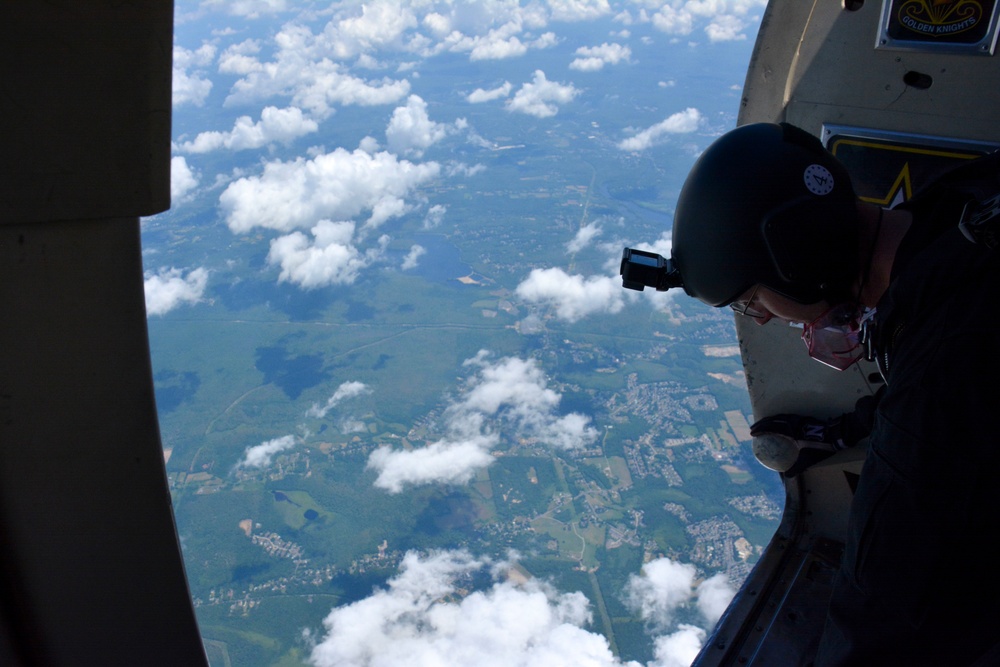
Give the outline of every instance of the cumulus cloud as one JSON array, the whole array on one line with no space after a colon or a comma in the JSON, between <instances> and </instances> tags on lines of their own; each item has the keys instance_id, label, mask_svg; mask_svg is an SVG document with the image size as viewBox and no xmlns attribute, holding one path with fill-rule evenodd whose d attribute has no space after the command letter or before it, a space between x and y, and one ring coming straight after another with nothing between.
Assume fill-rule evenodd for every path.
<instances>
[{"instance_id":1,"label":"cumulus cloud","mask_svg":"<svg viewBox=\"0 0 1000 667\"><path fill-rule=\"evenodd\" d=\"M261 175L242 178L230 184L222 194L219 201L229 227L235 233L245 233L258 226L285 232L298 228L308 228L321 219L347 220L367 211L372 212L368 224L374 228L391 217L405 213L409 208L404 200L414 189L427 183L439 175L441 166L434 162L418 164L403 160L388 152L370 153L360 149L351 152L338 148L332 152L319 155L310 160L299 158L288 162L276 161L267 163Z\"/></svg>"},{"instance_id":2,"label":"cumulus cloud","mask_svg":"<svg viewBox=\"0 0 1000 667\"><path fill-rule=\"evenodd\" d=\"M575 21L592 20L610 13L611 9L607 0L546 0L552 15L552 19L558 21Z\"/></svg>"},{"instance_id":3,"label":"cumulus cloud","mask_svg":"<svg viewBox=\"0 0 1000 667\"><path fill-rule=\"evenodd\" d=\"M389 150L395 153L418 157L428 148L447 136L463 129L466 124L465 119L459 119L452 124L438 123L431 120L428 115L426 102L418 95L410 95L406 105L395 109L386 131L386 139Z\"/></svg>"},{"instance_id":4,"label":"cumulus cloud","mask_svg":"<svg viewBox=\"0 0 1000 667\"><path fill-rule=\"evenodd\" d=\"M478 470L493 462L491 451L500 443L501 435L530 439L552 447L570 449L591 443L598 436L588 417L575 413L559 416L556 411L562 395L547 386L545 375L535 360L506 357L492 364L489 352L484 350L464 362L465 367L478 369L478 373L467 382L462 397L448 406L444 413L444 437L426 446L410 450L395 450L382 446L370 455L367 465L379 473L374 485L396 494L409 485L433 483L461 484L470 480Z\"/></svg>"},{"instance_id":5,"label":"cumulus cloud","mask_svg":"<svg viewBox=\"0 0 1000 667\"><path fill-rule=\"evenodd\" d=\"M426 249L418 244L413 245L401 264L401 270L408 270L418 267L419 258L425 254L426 254Z\"/></svg>"},{"instance_id":6,"label":"cumulus cloud","mask_svg":"<svg viewBox=\"0 0 1000 667\"><path fill-rule=\"evenodd\" d=\"M311 231L312 237L298 231L272 240L267 258L269 265L280 266L279 282L292 282L307 290L335 285L352 284L357 278L361 270L382 258L390 238L384 235L379 238L376 245L363 251L356 247L354 237L355 223L347 221L321 220Z\"/></svg>"},{"instance_id":7,"label":"cumulus cloud","mask_svg":"<svg viewBox=\"0 0 1000 667\"><path fill-rule=\"evenodd\" d=\"M477 471L490 465L493 461L490 451L498 444L499 438L494 434L474 434L464 435L460 433L454 438L446 438L417 449L409 450L394 450L386 446L380 447L370 454L367 466L379 473L374 485L394 494L402 492L405 487L432 483L441 484L465 484L473 478Z\"/></svg>"},{"instance_id":8,"label":"cumulus cloud","mask_svg":"<svg viewBox=\"0 0 1000 667\"><path fill-rule=\"evenodd\" d=\"M558 105L568 103L580 92L570 84L562 84L548 80L542 70L535 70L533 82L525 83L506 104L508 110L523 113L541 118L553 116L558 112Z\"/></svg>"},{"instance_id":9,"label":"cumulus cloud","mask_svg":"<svg viewBox=\"0 0 1000 667\"><path fill-rule=\"evenodd\" d=\"M559 268L533 269L528 277L517 286L515 293L526 302L551 309L556 317L571 323L590 315L599 314L613 314L619 312L624 306L624 296L619 277L595 276L586 277L576 274L571 275Z\"/></svg>"},{"instance_id":10,"label":"cumulus cloud","mask_svg":"<svg viewBox=\"0 0 1000 667\"><path fill-rule=\"evenodd\" d=\"M720 573L700 583L696 590L696 603L699 610L710 626L714 626L719 620L732 600L735 593L726 576Z\"/></svg>"},{"instance_id":11,"label":"cumulus cloud","mask_svg":"<svg viewBox=\"0 0 1000 667\"><path fill-rule=\"evenodd\" d=\"M198 184L198 178L194 170L192 170L183 156L175 156L171 158L170 171L170 187L172 203L180 203L187 199L188 195L191 194Z\"/></svg>"},{"instance_id":12,"label":"cumulus cloud","mask_svg":"<svg viewBox=\"0 0 1000 667\"><path fill-rule=\"evenodd\" d=\"M500 568L491 568L495 581L489 588L458 597L460 587L470 575L491 565L463 551L440 551L423 556L409 551L401 562L399 574L367 598L333 609L323 621L326 633L314 646L308 661L316 667L332 667L336 665L476 665L482 667L507 667L514 665L533 667L626 666L614 657L604 636L584 628L593 620L587 598L580 592L562 593L534 578L521 585L502 580ZM628 663L626 667L639 667L637 663Z\"/></svg>"},{"instance_id":13,"label":"cumulus cloud","mask_svg":"<svg viewBox=\"0 0 1000 667\"><path fill-rule=\"evenodd\" d=\"M725 15L718 17L706 26L705 31L711 42L745 40L747 37L743 31L747 25L746 21L738 17L731 15Z\"/></svg>"},{"instance_id":14,"label":"cumulus cloud","mask_svg":"<svg viewBox=\"0 0 1000 667\"><path fill-rule=\"evenodd\" d=\"M694 594L697 570L694 565L676 562L668 558L661 558L644 564L639 575L631 575L626 588L626 599L630 607L639 613L643 619L659 630L670 627L674 619L674 615L681 606L689 602Z\"/></svg>"},{"instance_id":15,"label":"cumulus cloud","mask_svg":"<svg viewBox=\"0 0 1000 667\"><path fill-rule=\"evenodd\" d=\"M275 142L287 144L297 138L318 130L318 123L304 116L303 112L295 107L280 109L269 105L262 110L260 120L255 123L250 116L242 116L237 119L232 130L228 132L211 131L199 133L193 141L183 142L177 146L177 150L188 153L204 153L223 148L235 151L258 148Z\"/></svg>"},{"instance_id":16,"label":"cumulus cloud","mask_svg":"<svg viewBox=\"0 0 1000 667\"><path fill-rule=\"evenodd\" d=\"M700 651L706 637L706 631L691 624L680 624L677 631L667 635L657 637L654 642L654 661L647 667L690 667Z\"/></svg>"},{"instance_id":17,"label":"cumulus cloud","mask_svg":"<svg viewBox=\"0 0 1000 667\"><path fill-rule=\"evenodd\" d=\"M417 27L418 23L417 19L409 7L395 0L378 0L361 5L361 14L334 19L326 26L322 38L326 50L342 60L367 52L391 46L402 48L401 38L407 30Z\"/></svg>"},{"instance_id":18,"label":"cumulus cloud","mask_svg":"<svg viewBox=\"0 0 1000 667\"><path fill-rule=\"evenodd\" d=\"M651 20L653 25L659 30L665 33L675 35L688 35L694 30L694 15L685 7L679 8L670 4L664 4L659 10L652 15Z\"/></svg>"},{"instance_id":19,"label":"cumulus cloud","mask_svg":"<svg viewBox=\"0 0 1000 667\"><path fill-rule=\"evenodd\" d=\"M272 61L262 62L253 55L252 44L225 59L226 66L245 75L235 82L226 101L227 105L249 104L275 96L290 97L293 106L308 110L312 118L323 119L332 113L337 105L352 105L371 106L395 103L407 95L410 89L409 81L385 78L378 80L366 80L350 75L344 65L328 57L330 50L335 48L324 34L316 36L305 26L289 23L275 37L277 50Z\"/></svg>"},{"instance_id":20,"label":"cumulus cloud","mask_svg":"<svg viewBox=\"0 0 1000 667\"><path fill-rule=\"evenodd\" d=\"M263 70L263 64L255 57L261 50L260 40L248 39L242 42L228 46L219 57L218 66L219 72L227 74L245 75L251 72Z\"/></svg>"},{"instance_id":21,"label":"cumulus cloud","mask_svg":"<svg viewBox=\"0 0 1000 667\"><path fill-rule=\"evenodd\" d=\"M431 229L440 225L447 211L447 207L443 205L437 204L429 208L423 222L423 229Z\"/></svg>"},{"instance_id":22,"label":"cumulus cloud","mask_svg":"<svg viewBox=\"0 0 1000 667\"><path fill-rule=\"evenodd\" d=\"M524 29L532 24L539 26L544 25L546 18L531 14L531 9L525 8L524 12L514 13L506 22L485 31L479 26L477 34L469 35L456 30L448 34L434 50L443 49L454 52L468 52L470 61L507 59L522 56L532 49L542 49L551 47L558 41L554 33L546 32L537 37L530 36Z\"/></svg>"},{"instance_id":23,"label":"cumulus cloud","mask_svg":"<svg viewBox=\"0 0 1000 667\"><path fill-rule=\"evenodd\" d=\"M666 136L671 134L688 133L695 131L703 121L703 115L695 108L689 108L683 111L673 114L659 123L638 132L633 136L620 142L618 146L621 150L634 151L641 151L657 144Z\"/></svg>"},{"instance_id":24,"label":"cumulus cloud","mask_svg":"<svg viewBox=\"0 0 1000 667\"><path fill-rule=\"evenodd\" d=\"M204 0L203 4L222 8L232 15L252 19L256 19L262 16L283 12L288 9L287 0Z\"/></svg>"},{"instance_id":25,"label":"cumulus cloud","mask_svg":"<svg viewBox=\"0 0 1000 667\"><path fill-rule=\"evenodd\" d=\"M577 232L573 239L567 245L567 252L574 253L578 252L590 244L591 241L603 232L598 222L591 222L581 227Z\"/></svg>"},{"instance_id":26,"label":"cumulus cloud","mask_svg":"<svg viewBox=\"0 0 1000 667\"><path fill-rule=\"evenodd\" d=\"M286 435L281 437L266 441L258 445L249 447L245 451L244 456L236 467L250 467L263 468L271 464L272 457L281 452L292 448L297 442L295 436L291 435Z\"/></svg>"},{"instance_id":27,"label":"cumulus cloud","mask_svg":"<svg viewBox=\"0 0 1000 667\"><path fill-rule=\"evenodd\" d=\"M365 599L332 609L323 621L325 635L316 638L308 662L315 667L330 667L344 665L392 667L417 664L446 664L506 667L517 665L524 667L642 667L635 661L624 662L613 655L605 637L589 628L594 618L588 600L581 592L562 593L549 584L535 578L519 583L505 576L514 563L495 563L462 550L446 550L427 553L407 552L399 566L399 573ZM632 575L626 590L647 601L650 610L675 612L697 595L694 583L694 567L662 559L646 564L639 575ZM645 667L688 667L697 655L708 632L692 623L671 624L653 625L655 659ZM493 582L469 593L472 576L487 571ZM636 608L649 621L646 613Z\"/></svg>"},{"instance_id":28,"label":"cumulus cloud","mask_svg":"<svg viewBox=\"0 0 1000 667\"><path fill-rule=\"evenodd\" d=\"M316 402L306 411L306 416L314 417L322 419L335 407L343 401L361 395L371 393L371 389L364 383L357 381L343 382L328 399L322 407Z\"/></svg>"},{"instance_id":29,"label":"cumulus cloud","mask_svg":"<svg viewBox=\"0 0 1000 667\"><path fill-rule=\"evenodd\" d=\"M208 271L203 268L197 268L190 271L185 275L181 269L173 268L162 268L156 273L147 272L144 279L145 302L147 315L162 315L184 304L194 304L201 301L208 282Z\"/></svg>"},{"instance_id":30,"label":"cumulus cloud","mask_svg":"<svg viewBox=\"0 0 1000 667\"><path fill-rule=\"evenodd\" d=\"M629 62L632 53L629 47L614 43L605 43L594 47L580 47L575 52L578 57L570 63L569 68L581 71L596 71L601 69L607 64L617 64L621 62Z\"/></svg>"},{"instance_id":31,"label":"cumulus cloud","mask_svg":"<svg viewBox=\"0 0 1000 667\"><path fill-rule=\"evenodd\" d=\"M640 574L631 574L623 594L629 607L640 614L650 632L655 636L654 647L655 661L648 667L688 667L700 651L708 631L715 626L726 607L735 594L724 574L719 574L696 584L697 571L694 565L680 563L667 558L659 558L643 565ZM675 619L679 611L688 611L693 608L701 613L705 629L689 623L676 624Z\"/></svg>"},{"instance_id":32,"label":"cumulus cloud","mask_svg":"<svg viewBox=\"0 0 1000 667\"><path fill-rule=\"evenodd\" d=\"M750 16L751 11L766 6L766 0L739 0L735 2L728 0L687 0L681 3L665 3L649 18L655 28L667 34L682 36L692 34L696 25L700 25L711 42L742 40L747 38L744 31L755 17Z\"/></svg>"},{"instance_id":33,"label":"cumulus cloud","mask_svg":"<svg viewBox=\"0 0 1000 667\"><path fill-rule=\"evenodd\" d=\"M496 88L486 90L481 88L478 88L467 96L467 101L471 103L481 103L507 97L510 93L513 87L510 82L505 81L502 85Z\"/></svg>"},{"instance_id":34,"label":"cumulus cloud","mask_svg":"<svg viewBox=\"0 0 1000 667\"><path fill-rule=\"evenodd\" d=\"M192 104L201 107L210 93L213 85L209 79L205 78L204 71L200 69L210 65L214 58L216 50L215 45L205 44L196 50L191 50L175 45L173 49L172 102L174 107L186 104Z\"/></svg>"}]
</instances>

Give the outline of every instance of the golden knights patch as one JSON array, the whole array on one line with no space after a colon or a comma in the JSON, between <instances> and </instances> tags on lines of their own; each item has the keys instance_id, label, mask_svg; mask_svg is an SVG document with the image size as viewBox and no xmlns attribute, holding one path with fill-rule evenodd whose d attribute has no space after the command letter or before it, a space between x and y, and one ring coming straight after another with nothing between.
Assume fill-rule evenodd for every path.
<instances>
[{"instance_id":1,"label":"golden knights patch","mask_svg":"<svg viewBox=\"0 0 1000 667\"><path fill-rule=\"evenodd\" d=\"M937 49L958 50L983 54L991 54L996 44L996 17L998 0L884 0L880 40L880 46L917 49Z\"/></svg>"}]
</instances>

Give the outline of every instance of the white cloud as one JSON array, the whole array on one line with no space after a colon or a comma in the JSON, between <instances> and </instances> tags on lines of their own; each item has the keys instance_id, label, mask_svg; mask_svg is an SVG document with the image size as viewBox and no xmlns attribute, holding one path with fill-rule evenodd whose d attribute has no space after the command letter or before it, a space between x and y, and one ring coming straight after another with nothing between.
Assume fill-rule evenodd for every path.
<instances>
[{"instance_id":1,"label":"white cloud","mask_svg":"<svg viewBox=\"0 0 1000 667\"><path fill-rule=\"evenodd\" d=\"M375 485L396 494L408 485L435 483L460 484L469 481L477 471L494 461L490 451L500 443L500 434L537 440L542 444L558 448L570 449L588 444L598 436L588 417L575 413L559 416L555 413L562 396L547 386L545 375L535 360L508 357L490 364L488 351L483 350L475 357L465 361L463 366L480 369L478 374L469 380L462 397L444 411L445 437L427 446L410 450L395 450L382 446L369 456L368 466L379 472Z\"/></svg>"},{"instance_id":2,"label":"white cloud","mask_svg":"<svg viewBox=\"0 0 1000 667\"><path fill-rule=\"evenodd\" d=\"M546 0L552 14L552 19L559 21L574 21L593 20L610 13L611 9L607 0Z\"/></svg>"},{"instance_id":3,"label":"white cloud","mask_svg":"<svg viewBox=\"0 0 1000 667\"><path fill-rule=\"evenodd\" d=\"M352 218L367 210L371 211L370 226L377 226L389 218L409 210L404 200L415 189L439 176L440 166L434 162L416 164L400 159L387 152L369 153L359 149L351 152L338 148L332 152L319 155L310 160L299 158L289 162L274 161L266 164L262 175L242 178L230 184L218 200L233 233L245 233L258 226L284 232L299 228L308 228L323 218L344 220Z\"/></svg>"},{"instance_id":4,"label":"white cloud","mask_svg":"<svg viewBox=\"0 0 1000 667\"><path fill-rule=\"evenodd\" d=\"M507 35L505 30L501 29L491 31L485 36L471 38L467 41L471 44L470 53L470 60L474 61L481 60L496 60L517 57L525 54L528 50L528 46L522 42L516 35Z\"/></svg>"},{"instance_id":5,"label":"white cloud","mask_svg":"<svg viewBox=\"0 0 1000 667\"><path fill-rule=\"evenodd\" d=\"M422 156L424 150L451 134L465 127L465 119L460 119L452 124L437 123L429 119L426 102L417 95L412 95L408 98L406 106L396 108L386 130L386 139L389 150L395 153L418 157Z\"/></svg>"},{"instance_id":6,"label":"white cloud","mask_svg":"<svg viewBox=\"0 0 1000 667\"><path fill-rule=\"evenodd\" d=\"M655 145L666 136L671 134L688 133L695 131L703 121L703 117L697 109L689 108L683 111L673 114L664 120L644 130L638 132L633 136L620 142L618 146L621 150L634 151L641 151Z\"/></svg>"},{"instance_id":7,"label":"white cloud","mask_svg":"<svg viewBox=\"0 0 1000 667\"><path fill-rule=\"evenodd\" d=\"M216 6L225 10L231 15L254 19L259 18L263 15L275 14L288 10L287 0L204 0L203 4L207 6Z\"/></svg>"},{"instance_id":8,"label":"white cloud","mask_svg":"<svg viewBox=\"0 0 1000 667\"><path fill-rule=\"evenodd\" d=\"M215 57L215 45L206 44L196 50L191 50L175 45L173 49L172 102L174 107L189 103L201 107L211 91L213 85L211 81L204 77L204 72L197 68L204 67L210 64ZM189 73L189 69L195 70Z\"/></svg>"},{"instance_id":9,"label":"white cloud","mask_svg":"<svg viewBox=\"0 0 1000 667\"><path fill-rule=\"evenodd\" d=\"M711 42L745 40L747 37L742 31L746 28L746 22L740 18L732 15L718 16L704 29Z\"/></svg>"},{"instance_id":10,"label":"white cloud","mask_svg":"<svg viewBox=\"0 0 1000 667\"><path fill-rule=\"evenodd\" d=\"M688 667L700 651L708 631L692 624L675 624L675 618L679 610L689 610L692 604L701 613L707 629L713 628L735 593L724 574L718 574L696 585L697 570L694 565L680 563L667 558L660 558L643 565L640 574L630 576L624 592L626 603L646 621L648 629L656 636L654 643L655 660L647 667Z\"/></svg>"},{"instance_id":11,"label":"white cloud","mask_svg":"<svg viewBox=\"0 0 1000 667\"><path fill-rule=\"evenodd\" d=\"M435 12L431 12L423 17L420 23L440 38L452 32L452 21L448 16Z\"/></svg>"},{"instance_id":12,"label":"white cloud","mask_svg":"<svg viewBox=\"0 0 1000 667\"><path fill-rule=\"evenodd\" d=\"M665 4L652 16L651 20L654 26L659 30L665 33L675 35L688 35L693 31L694 25L694 17L691 12L684 8L678 8L670 4Z\"/></svg>"},{"instance_id":13,"label":"white cloud","mask_svg":"<svg viewBox=\"0 0 1000 667\"><path fill-rule=\"evenodd\" d=\"M426 249L418 244L413 245L401 264L401 270L407 270L416 268L420 257L426 254Z\"/></svg>"},{"instance_id":14,"label":"white cloud","mask_svg":"<svg viewBox=\"0 0 1000 667\"><path fill-rule=\"evenodd\" d=\"M624 664L614 657L603 635L584 629L593 620L587 599L581 592L562 593L534 579L520 585L500 580L500 568L493 568L495 582L485 590L475 591L456 600L458 590L468 576L490 565L463 551L441 551L422 556L409 551L403 559L399 574L365 599L333 609L323 621L326 632L313 649L308 661L316 667L357 666L401 667L405 665L475 665L479 667L582 667L640 667L636 662Z\"/></svg>"},{"instance_id":15,"label":"white cloud","mask_svg":"<svg viewBox=\"0 0 1000 667\"><path fill-rule=\"evenodd\" d=\"M594 47L580 47L575 52L578 57L570 63L569 68L581 71L596 71L602 69L605 64L617 64L621 62L629 62L632 53L629 47L614 43L605 43Z\"/></svg>"},{"instance_id":16,"label":"white cloud","mask_svg":"<svg viewBox=\"0 0 1000 667\"><path fill-rule=\"evenodd\" d=\"M288 435L263 442L259 445L248 447L245 451L244 457L237 465L237 467L252 467L263 468L269 466L273 456L281 452L292 448L296 443L296 438L292 435Z\"/></svg>"},{"instance_id":17,"label":"white cloud","mask_svg":"<svg viewBox=\"0 0 1000 667\"><path fill-rule=\"evenodd\" d=\"M574 253L578 252L590 244L591 241L603 232L598 222L591 222L581 227L577 232L573 239L567 245L567 252Z\"/></svg>"},{"instance_id":18,"label":"white cloud","mask_svg":"<svg viewBox=\"0 0 1000 667\"><path fill-rule=\"evenodd\" d=\"M495 435L469 435L465 440L442 439L424 447L411 450L394 450L386 446L380 447L370 454L367 466L379 473L374 485L391 493L401 493L406 486L432 483L443 484L465 484L473 478L477 471L490 465L494 460L489 452L499 441Z\"/></svg>"},{"instance_id":19,"label":"white cloud","mask_svg":"<svg viewBox=\"0 0 1000 667\"><path fill-rule=\"evenodd\" d=\"M681 3L663 4L650 18L655 28L667 34L682 36L691 34L697 25L701 25L710 42L744 40L748 37L743 31L758 18L749 16L750 12L757 8L763 8L766 4L766 0L687 0Z\"/></svg>"},{"instance_id":20,"label":"white cloud","mask_svg":"<svg viewBox=\"0 0 1000 667\"><path fill-rule=\"evenodd\" d=\"M443 220L444 216L447 211L447 207L443 205L437 204L430 207L423 221L423 229L431 229L439 226Z\"/></svg>"},{"instance_id":21,"label":"white cloud","mask_svg":"<svg viewBox=\"0 0 1000 667\"><path fill-rule=\"evenodd\" d=\"M327 25L323 35L324 46L338 58L345 59L363 53L395 44L396 48L402 48L400 38L409 29L417 27L417 19L409 8L396 0L377 0L361 5L361 15L354 15L332 21Z\"/></svg>"},{"instance_id":22,"label":"white cloud","mask_svg":"<svg viewBox=\"0 0 1000 667\"><path fill-rule=\"evenodd\" d=\"M691 564L680 563L667 558L660 558L642 565L641 575L631 575L626 590L626 598L630 607L640 613L641 617L657 629L669 628L672 623L677 610L692 599L695 589L696 567Z\"/></svg>"},{"instance_id":23,"label":"white cloud","mask_svg":"<svg viewBox=\"0 0 1000 667\"><path fill-rule=\"evenodd\" d=\"M471 61L504 59L522 56L532 49L544 49L555 45L558 41L554 33L546 32L535 38L525 31L525 27L543 27L547 19L540 15L531 13L531 8L517 8L505 22L501 23L503 11L491 17L498 26L487 29L481 25L472 26L477 34L470 35L454 30L446 36L440 45L430 51L444 49L454 52L468 52ZM500 7L494 3L493 8Z\"/></svg>"},{"instance_id":24,"label":"white cloud","mask_svg":"<svg viewBox=\"0 0 1000 667\"><path fill-rule=\"evenodd\" d=\"M383 257L389 236L382 235L374 247L361 251L355 244L354 234L355 226L353 222L322 220L311 230L312 238L298 231L271 240L267 258L268 264L280 266L279 282L292 282L307 290L341 284L352 284L357 278L361 270Z\"/></svg>"},{"instance_id":25,"label":"white cloud","mask_svg":"<svg viewBox=\"0 0 1000 667\"><path fill-rule=\"evenodd\" d=\"M219 58L218 68L221 73L243 75L263 69L263 65L257 60L256 56L261 50L260 40L248 39L242 42L231 45L225 49Z\"/></svg>"},{"instance_id":26,"label":"white cloud","mask_svg":"<svg viewBox=\"0 0 1000 667\"><path fill-rule=\"evenodd\" d=\"M698 608L707 621L709 625L714 626L722 616L734 596L734 591L725 575L721 573L705 580L699 584L696 591Z\"/></svg>"},{"instance_id":27,"label":"white cloud","mask_svg":"<svg viewBox=\"0 0 1000 667\"><path fill-rule=\"evenodd\" d=\"M295 107L280 109L269 105L262 110L260 120L255 124L249 116L241 116L235 122L233 129L229 132L210 131L199 133L193 141L185 142L177 146L177 150L189 153L203 153L223 148L235 151L258 148L276 142L287 144L297 138L318 130L318 125L315 121L305 117L301 110Z\"/></svg>"},{"instance_id":28,"label":"white cloud","mask_svg":"<svg viewBox=\"0 0 1000 667\"><path fill-rule=\"evenodd\" d=\"M641 667L636 661L623 662L613 655L604 637L588 628L594 619L587 598L579 591L564 593L534 577L521 584L505 578L514 562L494 563L459 549L426 553L406 552L396 575L365 599L332 609L323 621L325 635L317 639L308 660L313 667L354 666L402 667L406 665L475 665L483 667L580 667ZM646 564L639 575L631 575L625 593L654 633L654 660L645 667L688 667L700 651L708 631L691 623L655 622L657 612L671 617L696 595L694 566L675 563L664 558ZM467 593L471 577L485 570L493 576L491 585Z\"/></svg>"},{"instance_id":29,"label":"white cloud","mask_svg":"<svg viewBox=\"0 0 1000 667\"><path fill-rule=\"evenodd\" d=\"M253 48L243 48L238 57L226 57L226 66L246 73L243 77L235 82L226 101L226 105L249 104L275 96L290 97L292 105L308 110L313 118L323 119L333 113L335 105L353 105L370 106L394 103L406 96L410 89L409 81L384 78L377 81L364 80L350 75L344 66L329 57L332 46L322 34L318 38L306 26L287 24L274 38L278 48L273 61L261 62L251 55Z\"/></svg>"},{"instance_id":30,"label":"white cloud","mask_svg":"<svg viewBox=\"0 0 1000 667\"><path fill-rule=\"evenodd\" d=\"M568 322L575 322L589 315L618 313L624 306L625 297L619 277L599 276L584 277L580 275L571 275L559 268L533 269L528 277L518 285L515 291L518 297L529 303L553 309L555 316Z\"/></svg>"},{"instance_id":31,"label":"white cloud","mask_svg":"<svg viewBox=\"0 0 1000 667\"><path fill-rule=\"evenodd\" d=\"M445 172L445 176L456 176L471 177L487 169L486 166L480 163L474 165L470 165L460 162L451 162L446 165Z\"/></svg>"},{"instance_id":32,"label":"white cloud","mask_svg":"<svg viewBox=\"0 0 1000 667\"><path fill-rule=\"evenodd\" d=\"M690 667L700 651L706 637L706 631L690 624L680 624L676 632L656 638L654 642L654 661L647 667Z\"/></svg>"},{"instance_id":33,"label":"white cloud","mask_svg":"<svg viewBox=\"0 0 1000 667\"><path fill-rule=\"evenodd\" d=\"M321 419L325 417L331 409L335 407L343 401L364 394L371 393L371 389L364 383L357 381L349 381L341 384L322 407L316 402L306 411L306 416L316 417Z\"/></svg>"},{"instance_id":34,"label":"white cloud","mask_svg":"<svg viewBox=\"0 0 1000 667\"><path fill-rule=\"evenodd\" d=\"M162 315L181 305L198 303L202 298L207 285L208 277L208 271L204 268L197 268L190 271L185 276L182 270L174 268L162 268L156 273L147 272L144 279L144 288L146 309L147 315Z\"/></svg>"},{"instance_id":35,"label":"white cloud","mask_svg":"<svg viewBox=\"0 0 1000 667\"><path fill-rule=\"evenodd\" d=\"M558 105L568 103L580 92L570 84L562 84L548 80L542 70L535 70L533 82L524 84L506 104L508 110L523 113L541 118L553 116L558 112Z\"/></svg>"},{"instance_id":36,"label":"white cloud","mask_svg":"<svg viewBox=\"0 0 1000 667\"><path fill-rule=\"evenodd\" d=\"M506 98L512 89L512 83L505 81L501 86L492 89L486 90L478 88L467 96L467 101L471 103L480 103L490 101L501 98Z\"/></svg>"},{"instance_id":37,"label":"white cloud","mask_svg":"<svg viewBox=\"0 0 1000 667\"><path fill-rule=\"evenodd\" d=\"M171 200L173 204L184 202L197 186L199 181L196 172L189 167L186 160L183 156L175 156L171 158L170 171L170 182Z\"/></svg>"}]
</instances>

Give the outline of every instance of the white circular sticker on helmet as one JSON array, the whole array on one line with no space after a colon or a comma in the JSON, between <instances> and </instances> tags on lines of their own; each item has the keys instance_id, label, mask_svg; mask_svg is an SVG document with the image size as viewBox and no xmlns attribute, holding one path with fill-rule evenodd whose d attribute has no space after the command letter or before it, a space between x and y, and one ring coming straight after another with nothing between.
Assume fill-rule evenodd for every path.
<instances>
[{"instance_id":1,"label":"white circular sticker on helmet","mask_svg":"<svg viewBox=\"0 0 1000 667\"><path fill-rule=\"evenodd\" d=\"M806 168L803 176L805 185L810 192L817 195L826 195L832 192L834 188L834 178L831 172L825 167L819 164L811 164Z\"/></svg>"}]
</instances>

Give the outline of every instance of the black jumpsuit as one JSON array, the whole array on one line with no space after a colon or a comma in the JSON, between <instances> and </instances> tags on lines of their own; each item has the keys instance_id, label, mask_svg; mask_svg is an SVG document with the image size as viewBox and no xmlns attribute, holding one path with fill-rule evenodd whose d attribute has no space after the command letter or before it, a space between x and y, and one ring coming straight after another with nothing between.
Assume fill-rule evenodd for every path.
<instances>
[{"instance_id":1,"label":"black jumpsuit","mask_svg":"<svg viewBox=\"0 0 1000 667\"><path fill-rule=\"evenodd\" d=\"M1000 156L994 154L955 170L900 207L910 210L914 219L894 258L891 285L877 306L874 342L886 386L878 406L868 452L851 509L847 540L815 666L842 665L945 665L996 664L988 659L977 663L1000 639L1000 501L1000 252L969 241L956 226L968 201L1000 193Z\"/></svg>"}]
</instances>

